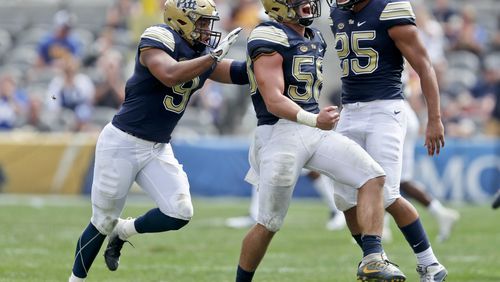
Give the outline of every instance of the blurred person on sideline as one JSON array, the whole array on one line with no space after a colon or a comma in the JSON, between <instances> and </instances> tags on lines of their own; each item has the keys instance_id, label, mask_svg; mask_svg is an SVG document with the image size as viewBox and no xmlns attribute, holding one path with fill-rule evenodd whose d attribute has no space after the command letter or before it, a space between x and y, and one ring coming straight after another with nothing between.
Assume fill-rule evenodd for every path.
<instances>
[{"instance_id":1,"label":"blurred person on sideline","mask_svg":"<svg viewBox=\"0 0 500 282\"><path fill-rule=\"evenodd\" d=\"M87 130L89 125L88 123L91 117L93 100L95 95L95 87L89 76L80 71L80 62L78 58L71 56L67 56L58 63L60 73L49 82L47 96L53 98L47 102L48 109L52 114L57 113L70 113L70 116L57 116L61 119L74 118L74 124L70 124L72 131L80 131Z\"/></svg>"},{"instance_id":2,"label":"blurred person on sideline","mask_svg":"<svg viewBox=\"0 0 500 282\"><path fill-rule=\"evenodd\" d=\"M37 63L37 67L53 66L54 61L68 57L73 56L79 57L81 52L81 47L78 38L71 34L71 31L74 24L74 16L69 12L65 10L60 10L54 15L53 32L43 38L39 44L37 49L39 57Z\"/></svg>"},{"instance_id":3,"label":"blurred person on sideline","mask_svg":"<svg viewBox=\"0 0 500 282\"><path fill-rule=\"evenodd\" d=\"M27 115L29 111L29 98L26 92L20 88L18 86L16 79L12 74L7 72L0 74L0 131L9 131L23 125L26 120Z\"/></svg>"},{"instance_id":4,"label":"blurred person on sideline","mask_svg":"<svg viewBox=\"0 0 500 282\"><path fill-rule=\"evenodd\" d=\"M405 281L405 276L396 266L384 259L381 238L383 219L383 197L384 171L361 147L351 140L331 130L339 119L339 115L333 105L319 109L318 102L323 80L322 65L326 44L320 31L309 26L321 13L320 0L302 1L291 0L287 1L262 0L266 13L274 20L261 23L251 33L248 39L247 52L249 67L250 93L258 121L258 124L249 153L250 169L245 179L253 185L257 185L259 193L257 223L248 232L243 240L236 276L236 282L251 281L274 236L281 228L287 213L295 185L302 169L306 168L320 172L330 177L351 185L352 189L359 192L357 199L360 207L358 217L363 253L363 260L358 266L357 279L371 279L379 281Z\"/></svg>"},{"instance_id":5,"label":"blurred person on sideline","mask_svg":"<svg viewBox=\"0 0 500 282\"><path fill-rule=\"evenodd\" d=\"M335 39L334 44L340 62L342 86L342 100L343 108L336 131L353 140L366 150L384 170L386 174L383 205L387 212L391 214L415 255L417 262L417 272L422 281L444 281L448 272L435 255L417 210L400 193L403 147L407 123L404 101L402 76L405 58L420 77L420 83L427 107L427 122L425 138L425 145L429 156L438 155L444 145L444 128L441 119L440 98L437 79L425 46L420 38L412 6L409 1L393 0L329 0L330 7L331 30ZM335 199L338 208L344 212L348 226L353 237L357 238L360 234L357 213L364 209L357 203L357 191L351 186L335 178ZM358 245L365 247L358 239Z\"/></svg>"},{"instance_id":6,"label":"blurred person on sideline","mask_svg":"<svg viewBox=\"0 0 500 282\"><path fill-rule=\"evenodd\" d=\"M179 230L189 222L193 215L193 209L187 175L175 157L170 144L171 134L184 113L191 96L209 79L224 83L248 84L248 78L245 63L224 58L241 30L236 28L221 41L221 33L213 29L213 22L220 20L213 0L186 1L182 0L166 0L163 8L165 24L152 25L143 31L137 49L134 72L126 83L124 103L111 122L104 127L97 141L91 197L92 207L92 217L77 242L70 282L84 281L106 237L108 241L104 255L104 260L108 269L114 272L118 267L123 245L131 235ZM128 192L135 181L155 201L156 207L137 218L121 219Z\"/></svg>"},{"instance_id":7,"label":"blurred person on sideline","mask_svg":"<svg viewBox=\"0 0 500 282\"><path fill-rule=\"evenodd\" d=\"M111 50L103 54L97 61L97 67L99 75L99 80L95 82L96 88L93 104L97 107L106 107L114 109L119 109L125 98L125 82L122 73L122 63L123 59L121 53Z\"/></svg>"}]
</instances>

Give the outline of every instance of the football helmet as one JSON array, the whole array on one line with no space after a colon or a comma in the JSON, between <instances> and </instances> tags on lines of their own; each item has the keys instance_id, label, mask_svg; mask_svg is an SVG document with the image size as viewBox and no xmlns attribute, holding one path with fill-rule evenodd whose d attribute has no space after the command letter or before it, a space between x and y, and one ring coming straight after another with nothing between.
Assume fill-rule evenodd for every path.
<instances>
[{"instance_id":1,"label":"football helmet","mask_svg":"<svg viewBox=\"0 0 500 282\"><path fill-rule=\"evenodd\" d=\"M344 10L348 10L352 8L353 6L359 2L363 1L365 0L327 0L327 2L330 7L335 6L339 8Z\"/></svg>"},{"instance_id":2,"label":"football helmet","mask_svg":"<svg viewBox=\"0 0 500 282\"><path fill-rule=\"evenodd\" d=\"M269 17L274 19L279 22L287 22L298 23L304 26L308 26L312 23L313 19L319 17L321 14L321 7L320 0L261 0L265 10ZM310 4L310 12L311 16L305 17L301 17L297 11L298 8L306 4Z\"/></svg>"},{"instance_id":3,"label":"football helmet","mask_svg":"<svg viewBox=\"0 0 500 282\"><path fill-rule=\"evenodd\" d=\"M194 47L203 48L201 47L208 46L214 49L218 44L221 37L221 32L215 31L213 29L214 22L220 20L215 4L212 0L166 0L164 4L164 22L179 34Z\"/></svg>"}]
</instances>

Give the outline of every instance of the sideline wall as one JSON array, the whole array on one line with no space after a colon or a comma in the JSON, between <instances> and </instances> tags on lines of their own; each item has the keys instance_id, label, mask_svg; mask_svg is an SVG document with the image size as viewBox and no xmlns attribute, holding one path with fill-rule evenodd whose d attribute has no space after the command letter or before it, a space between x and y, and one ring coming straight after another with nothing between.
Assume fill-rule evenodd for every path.
<instances>
[{"instance_id":1,"label":"sideline wall","mask_svg":"<svg viewBox=\"0 0 500 282\"><path fill-rule=\"evenodd\" d=\"M95 134L11 134L0 134L0 166L3 171L5 182L2 187L4 193L64 194L89 193L92 179L93 159L96 138ZM424 147L416 147L415 179L424 184L433 195L442 200L463 201L477 203L488 202L493 194L500 188L500 140L490 139L481 139L477 140L448 140L445 149L438 158L428 158ZM192 141L174 141L173 146L175 154L187 173L191 184L191 191L194 196L250 196L250 185L243 181L249 166L247 161L248 139L220 138L205 138ZM295 193L295 197L313 197L317 196L307 177L301 175Z\"/></svg>"}]
</instances>

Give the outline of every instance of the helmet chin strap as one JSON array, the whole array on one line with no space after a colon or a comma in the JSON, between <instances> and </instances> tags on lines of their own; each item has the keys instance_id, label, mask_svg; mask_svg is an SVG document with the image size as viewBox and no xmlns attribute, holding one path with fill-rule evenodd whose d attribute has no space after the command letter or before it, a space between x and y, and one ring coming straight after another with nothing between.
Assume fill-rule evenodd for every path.
<instances>
[{"instance_id":1,"label":"helmet chin strap","mask_svg":"<svg viewBox=\"0 0 500 282\"><path fill-rule=\"evenodd\" d=\"M313 23L313 19L311 18L302 18L300 19L299 19L298 23L301 25L306 27L311 25Z\"/></svg>"}]
</instances>

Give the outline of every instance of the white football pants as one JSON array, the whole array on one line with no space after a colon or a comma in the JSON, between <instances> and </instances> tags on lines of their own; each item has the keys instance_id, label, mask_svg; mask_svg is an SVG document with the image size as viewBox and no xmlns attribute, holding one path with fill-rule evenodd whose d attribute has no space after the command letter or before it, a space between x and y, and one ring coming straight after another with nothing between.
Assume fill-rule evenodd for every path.
<instances>
[{"instance_id":1,"label":"white football pants","mask_svg":"<svg viewBox=\"0 0 500 282\"><path fill-rule=\"evenodd\" d=\"M379 164L381 165L386 174L386 179L384 187L384 208L389 206L401 195L399 190L402 164L403 141L406 131L406 112L403 100L378 100L370 102L361 102L343 105L336 131L341 134L353 140L366 150L371 157ZM345 211L357 204L357 190L352 189L349 185L335 181L335 198L338 209Z\"/></svg>"},{"instance_id":2,"label":"white football pants","mask_svg":"<svg viewBox=\"0 0 500 282\"><path fill-rule=\"evenodd\" d=\"M384 171L361 147L351 140L333 131L325 131L287 120L281 119L276 124L258 126L249 152L250 170L245 179L253 185L258 185L259 193L259 209L257 222L263 225L270 231L275 232L280 229L287 212L296 182L303 167L316 171L347 185L354 190L360 187L370 179L384 175Z\"/></svg>"},{"instance_id":3,"label":"white football pants","mask_svg":"<svg viewBox=\"0 0 500 282\"><path fill-rule=\"evenodd\" d=\"M91 197L93 210L91 221L102 234L110 234L123 210L127 195L134 181L151 197L162 212L171 217L187 220L191 219L193 212L187 176L182 167L175 158L170 144L150 142L133 136L122 131L109 123L102 131L98 139L96 148L94 174Z\"/></svg>"}]
</instances>

